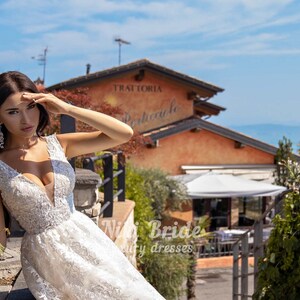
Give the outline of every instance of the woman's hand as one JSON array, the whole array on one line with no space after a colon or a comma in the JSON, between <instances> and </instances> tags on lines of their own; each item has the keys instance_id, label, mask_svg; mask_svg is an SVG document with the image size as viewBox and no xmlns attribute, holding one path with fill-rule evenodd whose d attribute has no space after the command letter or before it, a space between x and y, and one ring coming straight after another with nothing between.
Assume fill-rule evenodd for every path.
<instances>
[{"instance_id":1,"label":"woman's hand","mask_svg":"<svg viewBox=\"0 0 300 300\"><path fill-rule=\"evenodd\" d=\"M41 104L48 112L56 114L66 114L68 111L71 105L63 101L52 94L38 93L32 93L24 92L22 96L25 100L29 101L33 101L38 104Z\"/></svg>"}]
</instances>

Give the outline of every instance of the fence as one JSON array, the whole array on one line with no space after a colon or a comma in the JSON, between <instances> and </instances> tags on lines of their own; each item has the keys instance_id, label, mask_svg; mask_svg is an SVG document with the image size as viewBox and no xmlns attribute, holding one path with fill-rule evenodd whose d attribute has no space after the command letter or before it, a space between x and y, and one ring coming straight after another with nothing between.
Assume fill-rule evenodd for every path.
<instances>
[{"instance_id":1,"label":"fence","mask_svg":"<svg viewBox=\"0 0 300 300\"><path fill-rule=\"evenodd\" d=\"M253 297L249 293L249 277L254 275L253 286L253 290L255 291L257 286L258 272L258 259L264 255L264 250L269 234L263 234L271 231L272 227L264 225L264 221L267 215L273 210L279 214L281 211L281 207L284 196L291 190L286 190L278 196L274 202L254 224L251 228L244 233L233 245L233 275L232 298L234 300L239 300L237 299L245 300ZM248 260L249 256L254 256L254 268L253 272L249 272L248 268L249 264ZM239 268L239 263L241 260L241 268Z\"/></svg>"},{"instance_id":2,"label":"fence","mask_svg":"<svg viewBox=\"0 0 300 300\"><path fill-rule=\"evenodd\" d=\"M101 209L100 214L101 216L103 213L103 217L112 217L113 213L113 203L114 199L118 198L118 201L125 201L125 158L124 154L120 151L116 152L117 162L117 169L114 169L114 155L111 153L106 153L102 155L85 158L83 160L83 168L88 169L94 172L95 170L95 163L102 159L103 175L104 175L103 180L100 185L100 187L104 186L104 203ZM117 178L116 183L116 188L114 188L114 178Z\"/></svg>"},{"instance_id":3,"label":"fence","mask_svg":"<svg viewBox=\"0 0 300 300\"><path fill-rule=\"evenodd\" d=\"M203 238L200 238L198 242L199 244L199 248L198 257L201 258L228 256L233 255L233 243L239 238L235 236L229 239L225 238L225 240L219 233L215 232L211 232L210 234Z\"/></svg>"}]
</instances>

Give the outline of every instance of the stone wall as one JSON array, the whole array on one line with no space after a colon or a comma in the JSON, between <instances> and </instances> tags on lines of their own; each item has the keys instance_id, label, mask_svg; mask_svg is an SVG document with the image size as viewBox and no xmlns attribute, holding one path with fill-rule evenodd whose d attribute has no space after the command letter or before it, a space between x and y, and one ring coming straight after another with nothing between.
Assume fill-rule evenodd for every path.
<instances>
[{"instance_id":1,"label":"stone wall","mask_svg":"<svg viewBox=\"0 0 300 300\"><path fill-rule=\"evenodd\" d=\"M132 264L136 267L136 251L137 233L137 229L134 223L134 210L135 202L130 200L123 201L114 201L113 216L110 218L99 218L99 226L115 243Z\"/></svg>"}]
</instances>

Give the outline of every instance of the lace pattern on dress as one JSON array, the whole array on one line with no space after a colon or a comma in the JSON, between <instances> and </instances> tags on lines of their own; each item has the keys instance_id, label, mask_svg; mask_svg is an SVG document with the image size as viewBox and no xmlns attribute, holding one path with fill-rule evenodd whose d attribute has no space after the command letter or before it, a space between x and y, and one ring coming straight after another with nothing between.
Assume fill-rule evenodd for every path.
<instances>
[{"instance_id":1,"label":"lace pattern on dress","mask_svg":"<svg viewBox=\"0 0 300 300\"><path fill-rule=\"evenodd\" d=\"M37 234L56 226L70 217L71 213L70 209L72 201L73 190L75 183L75 175L72 167L68 162L60 145L55 135L46 137L48 151L52 164L54 179L54 205L48 197L47 193L39 186L0 160L0 180L1 178L0 188L4 204L8 210L12 215L27 232L31 234Z\"/></svg>"}]
</instances>

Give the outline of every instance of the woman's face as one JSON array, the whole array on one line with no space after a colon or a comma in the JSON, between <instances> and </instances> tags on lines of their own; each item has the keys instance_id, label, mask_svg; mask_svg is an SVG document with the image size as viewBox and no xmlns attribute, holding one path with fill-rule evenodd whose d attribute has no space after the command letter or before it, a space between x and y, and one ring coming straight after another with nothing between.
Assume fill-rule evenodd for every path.
<instances>
[{"instance_id":1,"label":"woman's face","mask_svg":"<svg viewBox=\"0 0 300 300\"><path fill-rule=\"evenodd\" d=\"M8 97L5 101L0 108L0 123L3 123L9 132L13 135L23 137L30 137L34 135L36 131L39 121L40 112L37 106L33 101L29 101L23 98L21 93L15 93Z\"/></svg>"}]
</instances>

